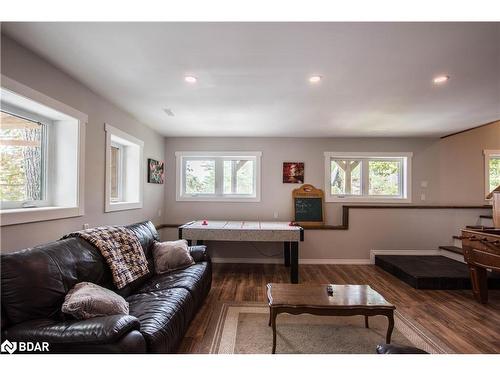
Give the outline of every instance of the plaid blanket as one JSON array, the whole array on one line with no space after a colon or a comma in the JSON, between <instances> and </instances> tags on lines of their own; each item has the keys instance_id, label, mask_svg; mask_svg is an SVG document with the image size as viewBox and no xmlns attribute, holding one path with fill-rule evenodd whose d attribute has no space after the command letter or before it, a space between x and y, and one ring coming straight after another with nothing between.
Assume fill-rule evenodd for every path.
<instances>
[{"instance_id":1,"label":"plaid blanket","mask_svg":"<svg viewBox=\"0 0 500 375\"><path fill-rule=\"evenodd\" d=\"M118 226L106 226L93 228L86 230L69 233L62 237L63 239L71 237L79 237L87 241L99 249L104 258L111 270L114 283L118 289L122 288L128 284L149 272L146 258L140 242L132 231L126 228Z\"/></svg>"}]
</instances>

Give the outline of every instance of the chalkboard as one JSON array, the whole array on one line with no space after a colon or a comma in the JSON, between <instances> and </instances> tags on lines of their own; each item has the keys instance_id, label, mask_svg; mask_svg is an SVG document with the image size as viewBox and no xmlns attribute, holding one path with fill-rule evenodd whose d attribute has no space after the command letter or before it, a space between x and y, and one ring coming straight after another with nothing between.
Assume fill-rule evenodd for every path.
<instances>
[{"instance_id":1,"label":"chalkboard","mask_svg":"<svg viewBox=\"0 0 500 375\"><path fill-rule=\"evenodd\" d=\"M323 198L300 197L294 198L295 212L295 221L300 222L323 222Z\"/></svg>"}]
</instances>

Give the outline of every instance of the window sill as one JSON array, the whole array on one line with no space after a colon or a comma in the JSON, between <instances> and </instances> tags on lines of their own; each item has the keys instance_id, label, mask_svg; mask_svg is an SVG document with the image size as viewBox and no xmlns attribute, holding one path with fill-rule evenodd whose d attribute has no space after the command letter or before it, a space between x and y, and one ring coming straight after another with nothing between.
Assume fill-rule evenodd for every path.
<instances>
[{"instance_id":1,"label":"window sill","mask_svg":"<svg viewBox=\"0 0 500 375\"><path fill-rule=\"evenodd\" d=\"M143 207L143 206L142 202L109 202L111 203L106 203L105 212L111 212L118 211L135 209L139 209Z\"/></svg>"},{"instance_id":2,"label":"window sill","mask_svg":"<svg viewBox=\"0 0 500 375\"><path fill-rule=\"evenodd\" d=\"M407 204L412 203L411 198L390 198L386 197L382 198L374 197L361 197L357 198L353 197L339 198L340 197L325 196L325 202L336 203L384 203L403 204Z\"/></svg>"},{"instance_id":3,"label":"window sill","mask_svg":"<svg viewBox=\"0 0 500 375\"><path fill-rule=\"evenodd\" d=\"M70 207L50 206L48 207L22 208L0 210L0 226L4 226L27 223L52 220L73 217L82 216L84 213L83 208L77 207Z\"/></svg>"},{"instance_id":4,"label":"window sill","mask_svg":"<svg viewBox=\"0 0 500 375\"><path fill-rule=\"evenodd\" d=\"M182 196L176 198L176 201L185 202L215 202L238 203L251 203L260 202L260 197L251 197L247 198L237 197L228 198L218 197L210 197L194 196L190 197Z\"/></svg>"}]
</instances>

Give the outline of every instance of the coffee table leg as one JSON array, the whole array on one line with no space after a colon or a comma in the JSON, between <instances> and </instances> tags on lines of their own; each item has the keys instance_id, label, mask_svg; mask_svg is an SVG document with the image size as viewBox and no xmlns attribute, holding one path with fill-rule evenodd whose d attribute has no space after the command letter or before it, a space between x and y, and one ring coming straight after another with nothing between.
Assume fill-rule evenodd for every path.
<instances>
[{"instance_id":1,"label":"coffee table leg","mask_svg":"<svg viewBox=\"0 0 500 375\"><path fill-rule=\"evenodd\" d=\"M388 322L388 327L386 339L386 344L390 344L391 340L391 338L394 326L394 319L393 312L391 312L388 316L387 314Z\"/></svg>"},{"instance_id":2,"label":"coffee table leg","mask_svg":"<svg viewBox=\"0 0 500 375\"><path fill-rule=\"evenodd\" d=\"M271 308L271 312L270 316L273 333L273 337L272 354L275 354L276 348L276 318L277 314L275 310Z\"/></svg>"},{"instance_id":3,"label":"coffee table leg","mask_svg":"<svg viewBox=\"0 0 500 375\"><path fill-rule=\"evenodd\" d=\"M365 328L369 328L369 325L368 316L365 316Z\"/></svg>"}]
</instances>

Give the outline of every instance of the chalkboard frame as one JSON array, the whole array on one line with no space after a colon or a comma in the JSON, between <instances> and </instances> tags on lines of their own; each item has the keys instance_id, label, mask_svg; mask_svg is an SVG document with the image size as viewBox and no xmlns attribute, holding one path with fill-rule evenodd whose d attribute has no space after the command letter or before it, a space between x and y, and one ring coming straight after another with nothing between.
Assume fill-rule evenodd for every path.
<instances>
[{"instance_id":1,"label":"chalkboard frame","mask_svg":"<svg viewBox=\"0 0 500 375\"><path fill-rule=\"evenodd\" d=\"M294 221L298 224L303 227L319 226L324 225L325 219L324 196L323 190L315 188L313 185L305 184L300 187L292 191L292 201L294 216ZM296 204L296 198L305 199L321 199L321 220L313 221L297 221Z\"/></svg>"}]
</instances>

